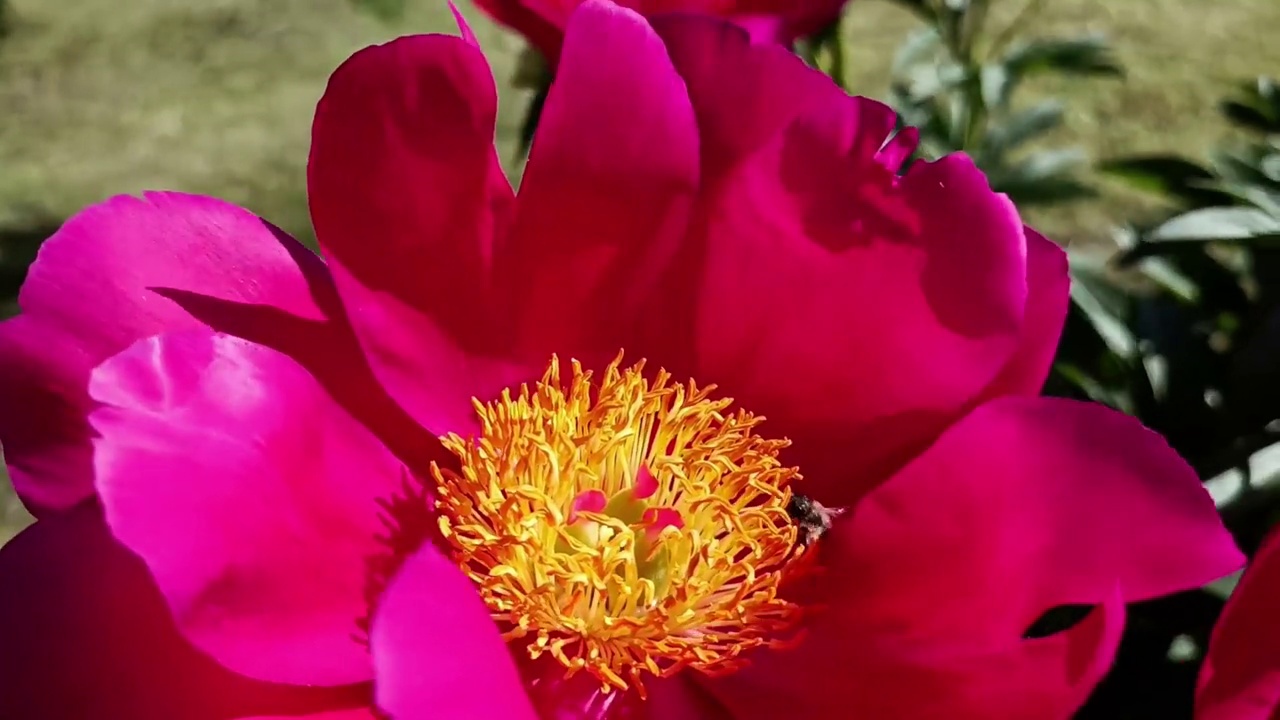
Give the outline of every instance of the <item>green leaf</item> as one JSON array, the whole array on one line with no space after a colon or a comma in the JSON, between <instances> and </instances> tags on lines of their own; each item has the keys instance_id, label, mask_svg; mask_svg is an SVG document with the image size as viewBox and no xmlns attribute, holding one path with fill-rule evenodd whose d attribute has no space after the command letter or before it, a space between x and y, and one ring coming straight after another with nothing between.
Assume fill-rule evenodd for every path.
<instances>
[{"instance_id":1,"label":"green leaf","mask_svg":"<svg viewBox=\"0 0 1280 720\"><path fill-rule=\"evenodd\" d=\"M992 189L1007 195L1017 205L1022 207L1052 205L1085 200L1097 197L1097 191L1081 179L1072 177L1055 177L1035 179L1008 179L998 182L992 181Z\"/></svg>"},{"instance_id":2,"label":"green leaf","mask_svg":"<svg viewBox=\"0 0 1280 720\"><path fill-rule=\"evenodd\" d=\"M1008 104L1013 86L1012 79L1007 69L1001 64L987 64L980 69L980 84L983 101L988 108L1003 108Z\"/></svg>"},{"instance_id":3,"label":"green leaf","mask_svg":"<svg viewBox=\"0 0 1280 720\"><path fill-rule=\"evenodd\" d=\"M356 8L369 13L382 20L389 22L402 19L406 8L406 0L349 0Z\"/></svg>"},{"instance_id":4,"label":"green leaf","mask_svg":"<svg viewBox=\"0 0 1280 720\"><path fill-rule=\"evenodd\" d=\"M1092 298L1096 300L1109 314L1117 318L1126 317L1130 299L1126 291L1111 279L1112 267L1107 255L1096 251L1072 251L1068 253L1069 269L1073 284L1080 283L1084 285Z\"/></svg>"},{"instance_id":5,"label":"green leaf","mask_svg":"<svg viewBox=\"0 0 1280 720\"><path fill-rule=\"evenodd\" d=\"M1076 147L1071 147L1051 150L1043 150L1032 153L1018 165L1019 171L1022 175L1037 178L1046 178L1062 175L1076 170L1087 164L1089 158L1083 149Z\"/></svg>"},{"instance_id":6,"label":"green leaf","mask_svg":"<svg viewBox=\"0 0 1280 720\"><path fill-rule=\"evenodd\" d=\"M1272 190L1254 184L1229 182L1224 181L1211 184L1213 188L1240 202L1251 205L1276 218L1280 218L1280 189Z\"/></svg>"},{"instance_id":7,"label":"green leaf","mask_svg":"<svg viewBox=\"0 0 1280 720\"><path fill-rule=\"evenodd\" d=\"M1200 289L1194 282L1165 259L1147 256L1139 259L1138 267L1142 275L1151 280L1177 298L1187 303L1197 303L1200 298ZM1123 256L1118 259L1118 264L1124 264L1129 261Z\"/></svg>"},{"instance_id":8,"label":"green leaf","mask_svg":"<svg viewBox=\"0 0 1280 720\"><path fill-rule=\"evenodd\" d=\"M965 83L968 76L964 67L950 62L917 65L904 76L906 91L910 97L919 100L936 97L945 94Z\"/></svg>"},{"instance_id":9,"label":"green leaf","mask_svg":"<svg viewBox=\"0 0 1280 720\"><path fill-rule=\"evenodd\" d=\"M1086 316L1093 327L1111 352L1122 358L1136 358L1138 347L1137 339L1125 324L1108 310L1094 294L1089 283L1076 282L1071 285L1070 295L1073 302Z\"/></svg>"},{"instance_id":10,"label":"green leaf","mask_svg":"<svg viewBox=\"0 0 1280 720\"><path fill-rule=\"evenodd\" d=\"M905 76L912 68L921 63L932 60L933 53L938 49L940 37L935 27L927 27L912 32L899 47L895 54L891 69L892 75L896 77Z\"/></svg>"},{"instance_id":11,"label":"green leaf","mask_svg":"<svg viewBox=\"0 0 1280 720\"><path fill-rule=\"evenodd\" d=\"M1065 113L1065 105L1057 100L1048 100L1010 115L1004 120L990 129L985 139L987 151L997 155L1016 149L1023 144L1055 129L1063 124Z\"/></svg>"},{"instance_id":12,"label":"green leaf","mask_svg":"<svg viewBox=\"0 0 1280 720\"><path fill-rule=\"evenodd\" d=\"M932 4L926 0L891 0L896 4L915 14L927 22L931 23L936 19L935 11Z\"/></svg>"},{"instance_id":13,"label":"green leaf","mask_svg":"<svg viewBox=\"0 0 1280 720\"><path fill-rule=\"evenodd\" d=\"M1280 184L1280 153L1276 153L1265 156L1259 165L1261 172L1269 179Z\"/></svg>"},{"instance_id":14,"label":"green leaf","mask_svg":"<svg viewBox=\"0 0 1280 720\"><path fill-rule=\"evenodd\" d=\"M1226 100L1219 103L1219 110L1229 121L1243 128L1267 133L1274 132L1280 132L1280 118L1270 117L1266 111L1254 106L1234 100Z\"/></svg>"},{"instance_id":15,"label":"green leaf","mask_svg":"<svg viewBox=\"0 0 1280 720\"><path fill-rule=\"evenodd\" d=\"M1112 48L1101 34L1070 39L1048 39L1032 41L1015 48L1005 55L1003 63L1010 75L1019 80L1038 72L1053 71L1065 74L1092 76L1123 76L1123 68L1112 54Z\"/></svg>"},{"instance_id":16,"label":"green leaf","mask_svg":"<svg viewBox=\"0 0 1280 720\"><path fill-rule=\"evenodd\" d=\"M1220 103L1220 110L1232 122L1245 128L1267 133L1280 133L1280 87L1271 78L1262 76L1241 85L1238 97Z\"/></svg>"},{"instance_id":17,"label":"green leaf","mask_svg":"<svg viewBox=\"0 0 1280 720\"><path fill-rule=\"evenodd\" d=\"M549 64L543 54L531 45L525 45L517 56L511 82L512 86L519 89L525 89L540 92L552 82L552 72Z\"/></svg>"},{"instance_id":18,"label":"green leaf","mask_svg":"<svg viewBox=\"0 0 1280 720\"><path fill-rule=\"evenodd\" d=\"M1098 171L1135 189L1148 192L1170 195L1186 204L1198 206L1224 204L1228 202L1223 193L1206 188L1202 183L1214 180L1215 176L1210 170L1189 160L1173 155L1152 154L1112 159L1097 164Z\"/></svg>"},{"instance_id":19,"label":"green leaf","mask_svg":"<svg viewBox=\"0 0 1280 720\"><path fill-rule=\"evenodd\" d=\"M1108 387L1075 364L1061 361L1056 361L1053 366L1053 371L1062 379L1080 389L1091 400L1127 412L1132 411L1132 403L1120 392Z\"/></svg>"},{"instance_id":20,"label":"green leaf","mask_svg":"<svg viewBox=\"0 0 1280 720\"><path fill-rule=\"evenodd\" d=\"M520 127L519 146L519 152L523 155L527 155L531 147L542 112L549 93L550 86L549 83L536 91L531 99L524 119Z\"/></svg>"},{"instance_id":21,"label":"green leaf","mask_svg":"<svg viewBox=\"0 0 1280 720\"><path fill-rule=\"evenodd\" d=\"M1073 174L1087 162L1087 156L1078 147L1035 152L1016 164L989 169L988 173L992 188L1007 195L1017 204L1053 204L1095 197L1097 191Z\"/></svg>"},{"instance_id":22,"label":"green leaf","mask_svg":"<svg viewBox=\"0 0 1280 720\"><path fill-rule=\"evenodd\" d=\"M1280 152L1272 141L1235 143L1216 149L1211 155L1211 160L1221 176L1229 180L1275 187L1280 190L1280 183L1270 176L1267 165L1270 158ZM1280 136L1271 139L1280 143Z\"/></svg>"},{"instance_id":23,"label":"green leaf","mask_svg":"<svg viewBox=\"0 0 1280 720\"><path fill-rule=\"evenodd\" d=\"M1145 239L1148 242L1185 242L1242 241L1267 237L1272 240L1280 240L1280 220L1257 208L1243 207L1214 207L1195 210L1180 215L1162 224L1149 233Z\"/></svg>"}]
</instances>

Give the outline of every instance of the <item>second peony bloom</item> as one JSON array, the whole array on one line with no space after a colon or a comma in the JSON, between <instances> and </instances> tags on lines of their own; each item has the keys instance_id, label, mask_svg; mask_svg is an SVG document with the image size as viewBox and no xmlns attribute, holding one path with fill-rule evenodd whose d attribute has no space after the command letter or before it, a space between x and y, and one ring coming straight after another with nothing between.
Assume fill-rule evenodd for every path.
<instances>
[{"instance_id":1,"label":"second peony bloom","mask_svg":"<svg viewBox=\"0 0 1280 720\"><path fill-rule=\"evenodd\" d=\"M101 541L95 521L141 560L182 638L236 676L296 689L336 688L303 704L319 718L371 718L374 705L397 720L615 718L766 720L790 718L1067 719L1111 665L1127 603L1199 586L1243 564L1193 472L1156 436L1131 419L1097 406L1037 397L1063 326L1068 281L1062 252L1028 228L964 155L901 168L915 141L885 105L847 95L779 46L754 43L732 24L689 17L653 21L602 0L588 0L569 21L561 62L518 196L501 173L493 145L497 97L489 70L471 35L410 37L359 52L335 73L316 113L308 177L314 225L327 264L252 214L212 199L173 194L114 199L74 217L44 248L21 295L23 316L0 327L3 397L0 434L22 498L42 519L0 555L0 609L7 627L0 702L25 702L50 718L75 697L106 719L147 716L148 696L175 684L190 707L234 707L218 717L278 716L281 700L230 703L150 644L85 665L87 619L127 635L136 602L79 602L94 587L125 587L104 564L68 564L66 547ZM1081 624L1044 638L1027 629L1051 607L1094 605ZM82 675L132 665L145 683L87 682Z\"/></svg>"}]
</instances>

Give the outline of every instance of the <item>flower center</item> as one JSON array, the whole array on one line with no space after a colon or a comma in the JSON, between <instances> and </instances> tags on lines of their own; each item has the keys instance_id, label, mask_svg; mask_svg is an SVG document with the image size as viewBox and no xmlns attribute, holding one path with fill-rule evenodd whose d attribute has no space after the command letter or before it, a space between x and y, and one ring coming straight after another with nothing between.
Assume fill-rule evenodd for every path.
<instances>
[{"instance_id":1,"label":"flower center","mask_svg":"<svg viewBox=\"0 0 1280 720\"><path fill-rule=\"evenodd\" d=\"M743 410L729 411L731 399L709 399L714 386L674 383L664 370L649 381L642 374L643 362L620 370L621 354L593 387L593 376L575 361L566 386L554 357L541 381L487 403L475 402L481 425L480 438L443 437L444 445L461 459L460 473L434 467L440 527L463 571L471 577L509 640L523 639L532 658L551 655L572 674L587 670L608 690L634 687L644 696L643 675L668 676L686 667L717 675L741 667L743 653L758 646L779 644L799 620L799 607L777 595L783 576L805 550L788 509L796 469L782 467L776 455L789 441L759 438L754 432L763 419Z\"/></svg>"}]
</instances>

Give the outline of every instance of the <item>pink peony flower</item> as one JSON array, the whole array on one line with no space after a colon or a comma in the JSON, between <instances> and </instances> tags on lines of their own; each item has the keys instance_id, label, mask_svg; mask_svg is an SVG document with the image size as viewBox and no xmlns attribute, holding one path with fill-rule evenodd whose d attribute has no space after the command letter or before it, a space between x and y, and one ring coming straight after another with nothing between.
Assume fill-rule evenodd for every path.
<instances>
[{"instance_id":1,"label":"pink peony flower","mask_svg":"<svg viewBox=\"0 0 1280 720\"><path fill-rule=\"evenodd\" d=\"M471 35L408 37L358 53L336 72L317 110L308 176L313 219L326 264L250 213L208 198L166 193L110 200L75 217L44 247L21 294L22 316L0 326L0 434L20 492L41 520L0 553L0 714L26 718L267 717L370 718L373 701L397 720L425 718L1068 718L1108 667L1122 628L1124 603L1194 587L1235 570L1243 561L1191 470L1156 436L1129 418L1093 405L1037 397L1065 318L1067 275L1062 251L1029 229L964 155L897 171L915 141L884 105L847 95L786 51L709 18L645 19L600 0L576 11L518 197L502 175L493 146L496 100L491 74ZM1097 606L1081 624L1045 638L1023 637L1045 610L1067 603ZM793 522L795 492L819 504L812 534Z\"/></svg>"},{"instance_id":2,"label":"pink peony flower","mask_svg":"<svg viewBox=\"0 0 1280 720\"><path fill-rule=\"evenodd\" d=\"M838 21L843 8L849 0L622 0L618 4L651 18L666 13L696 13L732 21L752 34L757 39L777 42L789 46L797 39L811 35ZM566 27L572 14L585 0L475 0L477 6L498 23L515 31L553 62L559 58Z\"/></svg>"},{"instance_id":3,"label":"pink peony flower","mask_svg":"<svg viewBox=\"0 0 1280 720\"><path fill-rule=\"evenodd\" d=\"M1257 553L1225 608L1214 630L1206 660L1201 672L1196 701L1196 719L1201 720L1271 720L1280 714L1280 629L1275 616L1280 600L1280 532L1273 532Z\"/></svg>"}]
</instances>

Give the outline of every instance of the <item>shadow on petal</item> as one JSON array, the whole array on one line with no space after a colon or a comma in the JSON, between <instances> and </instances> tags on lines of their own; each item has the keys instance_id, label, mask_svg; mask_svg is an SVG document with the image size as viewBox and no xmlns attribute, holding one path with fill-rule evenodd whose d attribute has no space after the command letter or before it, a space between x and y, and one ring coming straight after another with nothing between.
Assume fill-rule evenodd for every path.
<instances>
[{"instance_id":1,"label":"shadow on petal","mask_svg":"<svg viewBox=\"0 0 1280 720\"><path fill-rule=\"evenodd\" d=\"M39 521L0 550L0 716L11 718L133 720L152 718L183 718L187 720L227 720L255 715L293 715L368 707L370 690L366 684L320 690L258 682L230 673L196 651L179 636L163 600L141 561L113 540L94 502Z\"/></svg>"}]
</instances>

